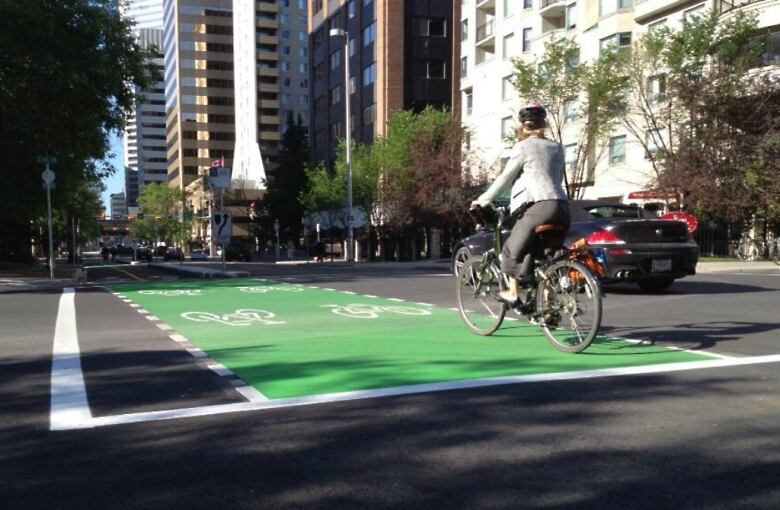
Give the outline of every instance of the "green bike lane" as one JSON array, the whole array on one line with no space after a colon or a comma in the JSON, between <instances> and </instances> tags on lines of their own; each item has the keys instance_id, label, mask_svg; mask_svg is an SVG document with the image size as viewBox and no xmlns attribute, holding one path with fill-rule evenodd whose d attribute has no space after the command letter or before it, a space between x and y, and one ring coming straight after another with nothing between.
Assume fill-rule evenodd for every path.
<instances>
[{"instance_id":1,"label":"green bike lane","mask_svg":"<svg viewBox=\"0 0 780 510\"><path fill-rule=\"evenodd\" d=\"M113 286L112 291L132 301L170 326L269 399L277 399L444 382L511 376L558 373L707 360L713 359L708 355L600 336L584 353L574 355L557 351L546 340L538 328L520 321L508 321L491 337L480 337L467 330L456 311L431 305L308 285L292 284L260 279L232 279L216 281L140 282Z\"/></svg>"}]
</instances>

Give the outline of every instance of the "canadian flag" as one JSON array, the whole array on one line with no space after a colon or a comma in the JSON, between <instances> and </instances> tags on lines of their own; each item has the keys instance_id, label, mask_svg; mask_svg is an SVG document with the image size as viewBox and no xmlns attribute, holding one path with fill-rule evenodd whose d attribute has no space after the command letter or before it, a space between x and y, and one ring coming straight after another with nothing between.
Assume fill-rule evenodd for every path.
<instances>
[{"instance_id":1,"label":"canadian flag","mask_svg":"<svg viewBox=\"0 0 780 510\"><path fill-rule=\"evenodd\" d=\"M210 166L213 167L224 167L224 156L221 156L220 159L219 159L212 161Z\"/></svg>"}]
</instances>

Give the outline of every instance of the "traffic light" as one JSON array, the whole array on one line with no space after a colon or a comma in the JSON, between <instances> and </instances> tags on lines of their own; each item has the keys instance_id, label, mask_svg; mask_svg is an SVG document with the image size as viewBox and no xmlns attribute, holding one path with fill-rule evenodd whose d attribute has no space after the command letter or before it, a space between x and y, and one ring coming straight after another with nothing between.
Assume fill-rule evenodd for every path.
<instances>
[{"instance_id":1,"label":"traffic light","mask_svg":"<svg viewBox=\"0 0 780 510\"><path fill-rule=\"evenodd\" d=\"M249 217L252 221L253 220L257 217L256 210L256 202L254 202L256 201L250 202L248 209Z\"/></svg>"}]
</instances>

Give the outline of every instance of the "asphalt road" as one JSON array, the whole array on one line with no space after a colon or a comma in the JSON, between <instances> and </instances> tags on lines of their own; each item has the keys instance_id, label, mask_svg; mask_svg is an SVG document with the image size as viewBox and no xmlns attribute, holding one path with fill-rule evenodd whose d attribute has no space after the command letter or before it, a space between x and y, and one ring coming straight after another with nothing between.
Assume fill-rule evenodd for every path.
<instances>
[{"instance_id":1,"label":"asphalt road","mask_svg":"<svg viewBox=\"0 0 780 510\"><path fill-rule=\"evenodd\" d=\"M52 341L60 293L52 292L0 293L0 499L5 509L258 508L774 508L780 500L780 372L776 363L630 376L512 385L344 402L56 432L49 431L49 411ZM152 323L97 285L124 280L152 280L176 276L141 266L125 266L122 272L109 268L88 271L89 284L75 294L82 365L92 413L98 416L242 401L230 381L211 372ZM707 274L680 281L667 293L648 296L629 286L609 287L604 306L604 327L611 334L738 357L779 354L780 275L774 271L763 274ZM454 306L454 281L435 266L428 270L376 267L248 265L254 275L294 282L325 282L333 288Z\"/></svg>"}]
</instances>

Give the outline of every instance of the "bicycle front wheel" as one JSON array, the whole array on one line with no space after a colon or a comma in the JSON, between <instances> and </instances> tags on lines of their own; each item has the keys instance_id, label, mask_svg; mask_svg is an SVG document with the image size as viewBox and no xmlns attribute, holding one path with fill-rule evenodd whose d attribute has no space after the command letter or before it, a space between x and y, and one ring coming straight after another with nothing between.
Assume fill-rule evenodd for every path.
<instances>
[{"instance_id":1,"label":"bicycle front wheel","mask_svg":"<svg viewBox=\"0 0 780 510\"><path fill-rule=\"evenodd\" d=\"M551 265L546 271L537 291L537 309L540 314L539 321L541 329L548 340L556 349L566 352L577 353L587 349L599 331L602 309L600 285L590 271L580 262L573 260L564 260Z\"/></svg>"},{"instance_id":2,"label":"bicycle front wheel","mask_svg":"<svg viewBox=\"0 0 780 510\"><path fill-rule=\"evenodd\" d=\"M506 313L506 305L497 299L497 295L500 289L500 273L494 264L488 264L482 269L482 261L472 259L463 265L457 278L457 297L460 315L465 325L474 333L485 336L492 334L500 327Z\"/></svg>"}]
</instances>

